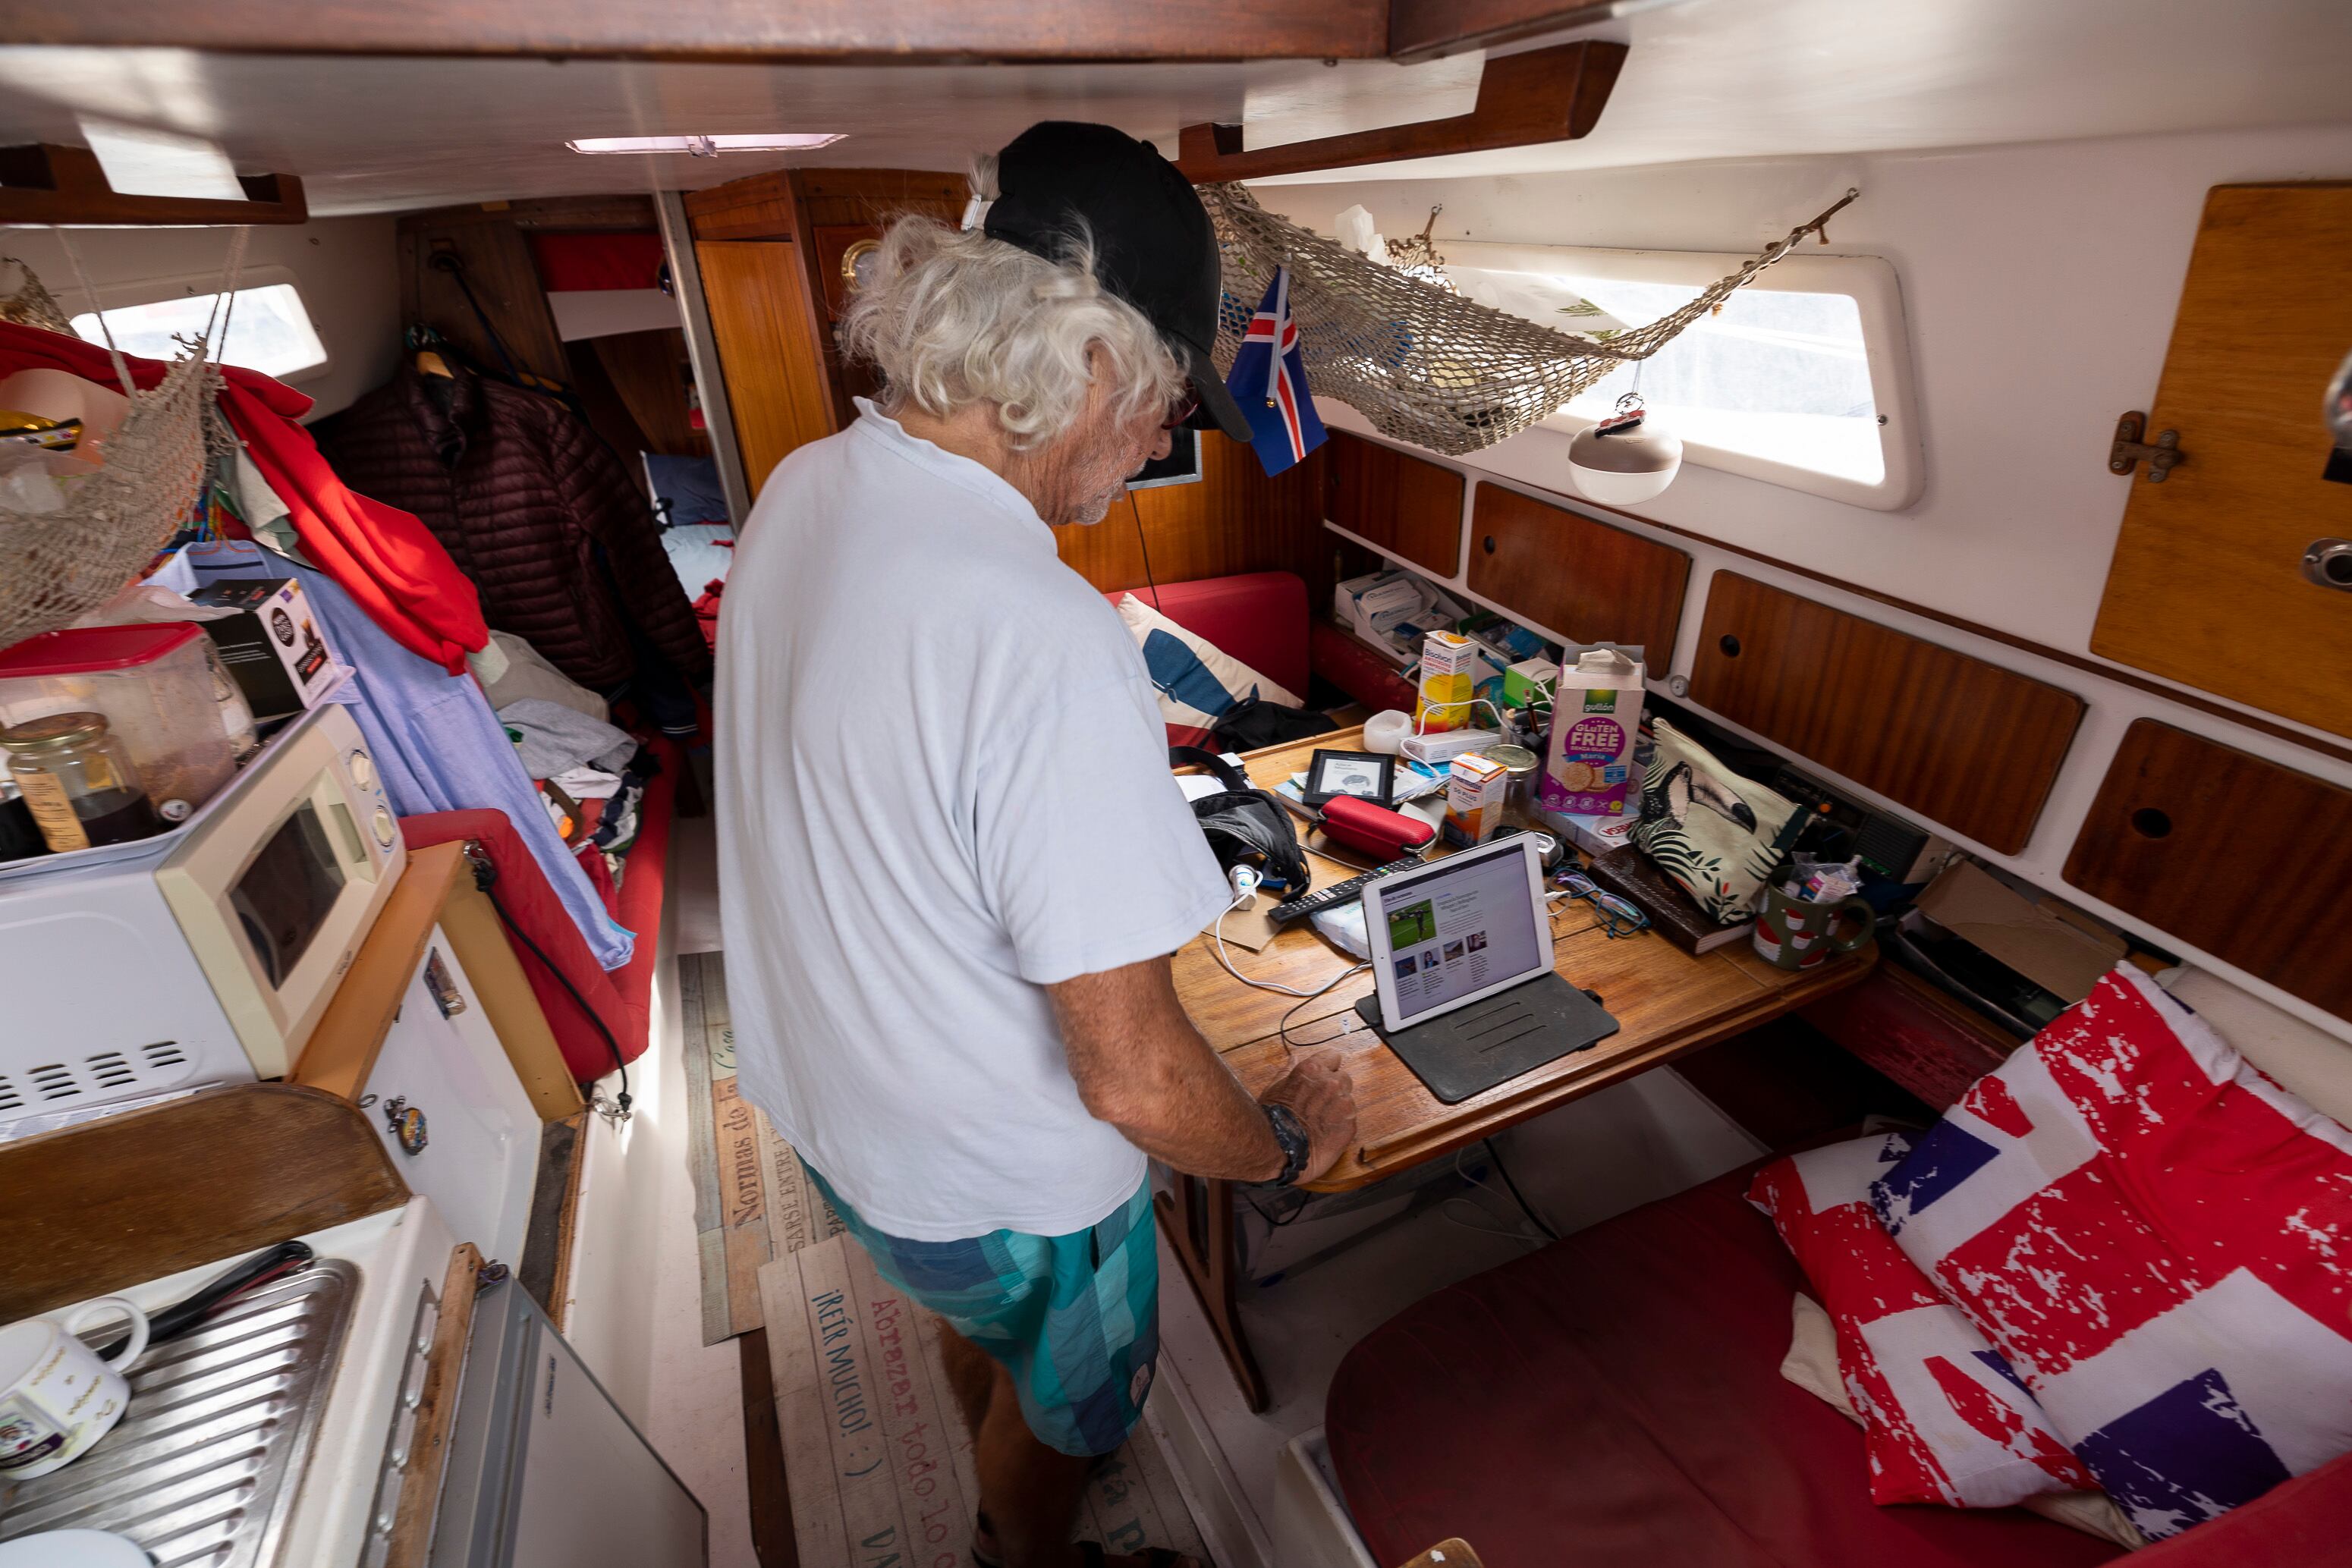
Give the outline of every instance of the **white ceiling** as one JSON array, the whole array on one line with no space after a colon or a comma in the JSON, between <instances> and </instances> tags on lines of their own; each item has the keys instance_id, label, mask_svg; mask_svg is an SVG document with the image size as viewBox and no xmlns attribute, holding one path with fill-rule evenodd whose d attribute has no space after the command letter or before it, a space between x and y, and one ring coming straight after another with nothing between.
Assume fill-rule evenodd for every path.
<instances>
[{"instance_id":1,"label":"white ceiling","mask_svg":"<svg viewBox=\"0 0 2352 1568\"><path fill-rule=\"evenodd\" d=\"M1103 120L1167 145L1183 122L1245 118L1254 145L1466 109L1476 57L1405 68L1381 62L970 67L769 67L576 61L207 56L184 51L0 48L0 142L81 140L77 117L88 114L212 138L245 170L300 173L318 214L396 210L472 200L698 187L788 163L951 168L1047 116ZM2352 0L1695 0L1636 14L1599 32L1632 42L1630 61L1597 131L1584 141L1389 165L1376 174L1436 176L1556 171L1708 159L1977 144L2352 120ZM818 154L710 158L585 158L562 149L570 137L776 130L846 131L849 139Z\"/></svg>"}]
</instances>

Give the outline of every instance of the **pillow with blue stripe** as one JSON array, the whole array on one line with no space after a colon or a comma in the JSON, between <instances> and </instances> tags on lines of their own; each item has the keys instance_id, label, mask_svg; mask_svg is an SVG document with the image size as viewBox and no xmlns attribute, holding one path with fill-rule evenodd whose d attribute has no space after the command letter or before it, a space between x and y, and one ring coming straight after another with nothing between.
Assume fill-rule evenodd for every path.
<instances>
[{"instance_id":1,"label":"pillow with blue stripe","mask_svg":"<svg viewBox=\"0 0 2352 1568\"><path fill-rule=\"evenodd\" d=\"M1300 698L1129 594L1120 599L1118 610L1141 653L1159 696L1163 720L1171 731L1171 744L1202 744L1216 723L1235 706L1255 696L1265 702L1295 708L1303 706Z\"/></svg>"}]
</instances>

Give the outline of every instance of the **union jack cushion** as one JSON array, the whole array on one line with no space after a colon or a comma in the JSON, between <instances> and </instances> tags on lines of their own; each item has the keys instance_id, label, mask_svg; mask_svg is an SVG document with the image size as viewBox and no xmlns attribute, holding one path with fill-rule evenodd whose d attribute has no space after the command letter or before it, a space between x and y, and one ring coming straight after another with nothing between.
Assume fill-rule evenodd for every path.
<instances>
[{"instance_id":1,"label":"union jack cushion","mask_svg":"<svg viewBox=\"0 0 2352 1568\"><path fill-rule=\"evenodd\" d=\"M1906 1156L1910 1140L1899 1134L1875 1135L1780 1159L1760 1170L1747 1197L1769 1217L1813 1285L1836 1327L1839 1373L1865 1430L1872 1500L1878 1504L1936 1503L1963 1507L2003 1507L2035 1494L2086 1489L2093 1483L2002 1358L1889 1238L1870 1207L1871 1184Z\"/></svg>"},{"instance_id":2,"label":"union jack cushion","mask_svg":"<svg viewBox=\"0 0 2352 1568\"><path fill-rule=\"evenodd\" d=\"M1899 1245L1999 1347L2086 1468L2150 1539L2179 1533L2352 1448L2352 1135L2256 1071L2200 1021L2137 971L2122 967L1966 1095L1872 1190L1875 1210Z\"/></svg>"}]
</instances>

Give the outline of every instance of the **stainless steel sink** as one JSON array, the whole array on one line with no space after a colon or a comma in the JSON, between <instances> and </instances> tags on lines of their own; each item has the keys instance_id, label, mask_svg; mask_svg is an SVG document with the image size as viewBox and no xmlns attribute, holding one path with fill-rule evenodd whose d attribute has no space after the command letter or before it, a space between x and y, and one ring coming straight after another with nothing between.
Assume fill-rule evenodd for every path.
<instances>
[{"instance_id":1,"label":"stainless steel sink","mask_svg":"<svg viewBox=\"0 0 2352 1568\"><path fill-rule=\"evenodd\" d=\"M145 1353L128 1375L131 1399L124 1420L84 1457L51 1475L0 1487L0 1541L52 1529L115 1531L144 1547L160 1568L273 1568L332 1378L357 1289L358 1271L349 1263L330 1260L233 1301L195 1330Z\"/></svg>"}]
</instances>

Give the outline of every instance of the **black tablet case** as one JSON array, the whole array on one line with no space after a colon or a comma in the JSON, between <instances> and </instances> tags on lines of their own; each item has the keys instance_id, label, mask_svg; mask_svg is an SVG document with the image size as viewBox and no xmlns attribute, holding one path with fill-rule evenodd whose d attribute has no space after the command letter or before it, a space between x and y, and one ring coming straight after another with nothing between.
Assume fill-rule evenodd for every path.
<instances>
[{"instance_id":1,"label":"black tablet case","mask_svg":"<svg viewBox=\"0 0 2352 1568\"><path fill-rule=\"evenodd\" d=\"M1620 1020L1554 971L1427 1021L1392 1031L1382 1023L1377 990L1357 1000L1356 1010L1442 1103L1453 1104L1617 1033Z\"/></svg>"}]
</instances>

